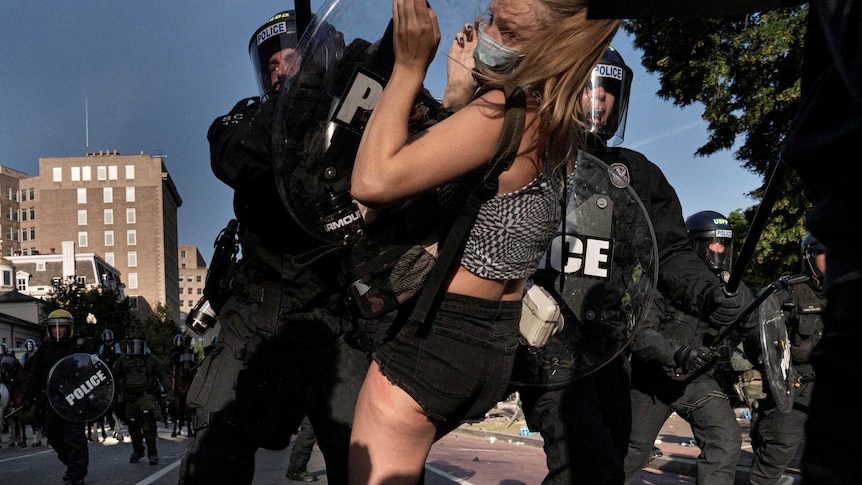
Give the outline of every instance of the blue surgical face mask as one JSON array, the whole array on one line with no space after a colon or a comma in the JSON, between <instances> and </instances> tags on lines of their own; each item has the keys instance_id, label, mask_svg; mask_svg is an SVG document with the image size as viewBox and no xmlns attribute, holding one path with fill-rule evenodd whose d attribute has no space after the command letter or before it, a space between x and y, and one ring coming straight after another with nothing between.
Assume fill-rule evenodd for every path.
<instances>
[{"instance_id":1,"label":"blue surgical face mask","mask_svg":"<svg viewBox=\"0 0 862 485\"><path fill-rule=\"evenodd\" d=\"M477 44L473 52L474 61L476 65L480 70L484 67L497 72L511 72L515 67L519 59L523 56L519 51L498 43L493 37L485 34L485 30L487 26L487 22L482 22L477 30Z\"/></svg>"}]
</instances>

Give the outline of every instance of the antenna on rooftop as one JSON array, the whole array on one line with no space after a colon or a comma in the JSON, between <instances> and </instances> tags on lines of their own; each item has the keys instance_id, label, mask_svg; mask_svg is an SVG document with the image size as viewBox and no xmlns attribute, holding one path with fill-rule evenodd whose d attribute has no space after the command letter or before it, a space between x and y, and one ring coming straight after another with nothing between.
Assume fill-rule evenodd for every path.
<instances>
[{"instance_id":1,"label":"antenna on rooftop","mask_svg":"<svg viewBox=\"0 0 862 485\"><path fill-rule=\"evenodd\" d=\"M89 137L88 116L88 98L85 97L85 157L89 152Z\"/></svg>"}]
</instances>

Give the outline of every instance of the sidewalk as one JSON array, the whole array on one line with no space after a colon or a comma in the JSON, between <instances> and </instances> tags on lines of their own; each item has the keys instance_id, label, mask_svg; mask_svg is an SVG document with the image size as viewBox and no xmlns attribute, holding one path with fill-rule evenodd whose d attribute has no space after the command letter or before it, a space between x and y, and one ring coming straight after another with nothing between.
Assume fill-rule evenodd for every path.
<instances>
[{"instance_id":1,"label":"sidewalk","mask_svg":"<svg viewBox=\"0 0 862 485\"><path fill-rule=\"evenodd\" d=\"M655 443L662 452L662 456L656 458L649 463L646 469L692 477L696 476L696 459L701 449L695 445L690 425L675 413L664 424ZM518 414L518 407L513 403L499 403L488 415L486 419L478 423L464 424L457 431L493 439L500 439L518 441L530 446L542 447L543 442L538 433L531 433L526 436L522 435L522 426L526 426L522 415ZM742 448L736 476L736 484L746 484L753 455L749 435L750 419L739 417L744 408L736 408L736 412L742 438ZM779 483L783 485L801 484L800 461L804 446L804 441L800 445L796 455L787 468L783 478Z\"/></svg>"}]
</instances>

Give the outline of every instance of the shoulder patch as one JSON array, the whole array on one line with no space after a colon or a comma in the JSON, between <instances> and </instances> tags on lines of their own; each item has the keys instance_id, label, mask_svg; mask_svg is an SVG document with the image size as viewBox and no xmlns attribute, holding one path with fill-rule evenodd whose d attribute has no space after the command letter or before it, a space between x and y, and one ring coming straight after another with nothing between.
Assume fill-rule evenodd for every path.
<instances>
[{"instance_id":1,"label":"shoulder patch","mask_svg":"<svg viewBox=\"0 0 862 485\"><path fill-rule=\"evenodd\" d=\"M609 172L611 183L616 187L621 189L630 184L630 175L628 167L625 164L617 162L610 165L609 168Z\"/></svg>"}]
</instances>

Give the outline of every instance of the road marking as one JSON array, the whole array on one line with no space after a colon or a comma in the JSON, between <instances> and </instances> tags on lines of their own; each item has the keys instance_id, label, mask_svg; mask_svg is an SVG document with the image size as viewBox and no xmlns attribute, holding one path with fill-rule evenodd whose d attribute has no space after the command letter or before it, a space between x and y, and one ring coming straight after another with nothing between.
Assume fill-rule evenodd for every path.
<instances>
[{"instance_id":1,"label":"road marking","mask_svg":"<svg viewBox=\"0 0 862 485\"><path fill-rule=\"evenodd\" d=\"M20 459L29 458L48 453L53 453L52 449L49 450L41 451L40 452L23 455L0 460L0 463L11 462Z\"/></svg>"},{"instance_id":2,"label":"road marking","mask_svg":"<svg viewBox=\"0 0 862 485\"><path fill-rule=\"evenodd\" d=\"M135 485L147 485L153 483L160 478L177 467L181 464L181 460L178 460L167 466L158 472L143 480L136 483Z\"/></svg>"},{"instance_id":3,"label":"road marking","mask_svg":"<svg viewBox=\"0 0 862 485\"><path fill-rule=\"evenodd\" d=\"M430 465L426 464L425 467L428 470L434 473L452 481L459 484L466 485L472 485L471 482L458 478L434 467Z\"/></svg>"}]
</instances>

